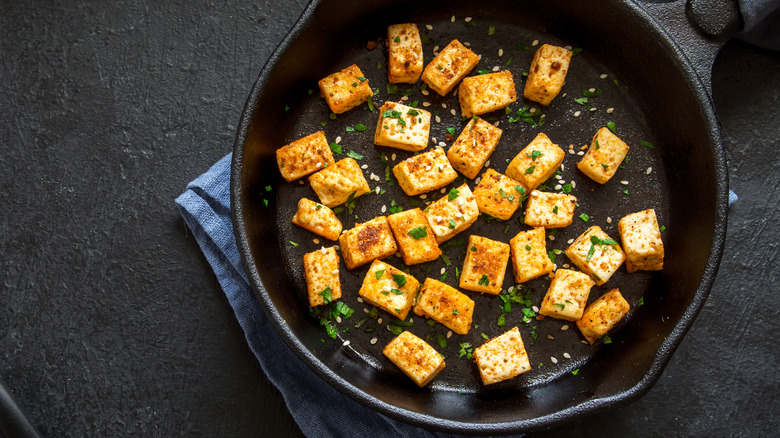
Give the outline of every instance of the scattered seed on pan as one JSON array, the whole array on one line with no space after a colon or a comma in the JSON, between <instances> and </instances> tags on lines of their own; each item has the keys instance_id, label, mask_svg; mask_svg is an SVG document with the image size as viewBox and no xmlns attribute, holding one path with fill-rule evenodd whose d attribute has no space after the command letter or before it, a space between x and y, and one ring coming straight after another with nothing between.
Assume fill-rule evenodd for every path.
<instances>
[{"instance_id":1,"label":"scattered seed on pan","mask_svg":"<svg viewBox=\"0 0 780 438\"><path fill-rule=\"evenodd\" d=\"M334 248L337 252L338 251L340 250L340 246L338 245L334 245L333 249Z\"/></svg>"},{"instance_id":2,"label":"scattered seed on pan","mask_svg":"<svg viewBox=\"0 0 780 438\"><path fill-rule=\"evenodd\" d=\"M394 161L395 161L397 156L394 152L391 156L391 160Z\"/></svg>"},{"instance_id":3,"label":"scattered seed on pan","mask_svg":"<svg viewBox=\"0 0 780 438\"><path fill-rule=\"evenodd\" d=\"M574 240L575 239L570 239L566 242L569 244L572 244Z\"/></svg>"},{"instance_id":4,"label":"scattered seed on pan","mask_svg":"<svg viewBox=\"0 0 780 438\"><path fill-rule=\"evenodd\" d=\"M447 333L446 337L449 338L451 337L453 332L450 329Z\"/></svg>"},{"instance_id":5,"label":"scattered seed on pan","mask_svg":"<svg viewBox=\"0 0 780 438\"><path fill-rule=\"evenodd\" d=\"M579 117L581 113L579 110L574 113L574 117Z\"/></svg>"},{"instance_id":6,"label":"scattered seed on pan","mask_svg":"<svg viewBox=\"0 0 780 438\"><path fill-rule=\"evenodd\" d=\"M313 239L313 243L315 244L319 244L320 243L319 239Z\"/></svg>"},{"instance_id":7,"label":"scattered seed on pan","mask_svg":"<svg viewBox=\"0 0 780 438\"><path fill-rule=\"evenodd\" d=\"M466 22L470 22L472 19L472 17L465 17L464 21Z\"/></svg>"},{"instance_id":8,"label":"scattered seed on pan","mask_svg":"<svg viewBox=\"0 0 780 438\"><path fill-rule=\"evenodd\" d=\"M619 182L623 185L628 185L629 183L630 182L624 180Z\"/></svg>"},{"instance_id":9,"label":"scattered seed on pan","mask_svg":"<svg viewBox=\"0 0 780 438\"><path fill-rule=\"evenodd\" d=\"M566 324L562 326L561 329L563 331L564 331L568 330L569 326L570 325Z\"/></svg>"},{"instance_id":10,"label":"scattered seed on pan","mask_svg":"<svg viewBox=\"0 0 780 438\"><path fill-rule=\"evenodd\" d=\"M504 52L503 49L499 49L498 52L498 56L501 57L502 57Z\"/></svg>"},{"instance_id":11,"label":"scattered seed on pan","mask_svg":"<svg viewBox=\"0 0 780 438\"><path fill-rule=\"evenodd\" d=\"M451 20L451 22L455 22L455 19L456 21L454 14L451 18L450 22Z\"/></svg>"},{"instance_id":12,"label":"scattered seed on pan","mask_svg":"<svg viewBox=\"0 0 780 438\"><path fill-rule=\"evenodd\" d=\"M444 142L439 142L438 145L442 147L445 147L446 145L446 143Z\"/></svg>"},{"instance_id":13,"label":"scattered seed on pan","mask_svg":"<svg viewBox=\"0 0 780 438\"><path fill-rule=\"evenodd\" d=\"M536 46L540 43L539 42L538 40L534 40L532 43L532 46Z\"/></svg>"},{"instance_id":14,"label":"scattered seed on pan","mask_svg":"<svg viewBox=\"0 0 780 438\"><path fill-rule=\"evenodd\" d=\"M584 340L581 340L580 342L585 345L588 345L588 342Z\"/></svg>"},{"instance_id":15,"label":"scattered seed on pan","mask_svg":"<svg viewBox=\"0 0 780 438\"><path fill-rule=\"evenodd\" d=\"M606 220L607 223L610 224L612 223L612 221L611 217L607 217Z\"/></svg>"},{"instance_id":16,"label":"scattered seed on pan","mask_svg":"<svg viewBox=\"0 0 780 438\"><path fill-rule=\"evenodd\" d=\"M342 345L345 347L349 345L350 343L350 341L349 340L345 340Z\"/></svg>"},{"instance_id":17,"label":"scattered seed on pan","mask_svg":"<svg viewBox=\"0 0 780 438\"><path fill-rule=\"evenodd\" d=\"M386 205L383 205L381 208L381 212L384 213L386 212Z\"/></svg>"},{"instance_id":18,"label":"scattered seed on pan","mask_svg":"<svg viewBox=\"0 0 780 438\"><path fill-rule=\"evenodd\" d=\"M548 340L553 340L555 339L552 335L548 334L547 337Z\"/></svg>"},{"instance_id":19,"label":"scattered seed on pan","mask_svg":"<svg viewBox=\"0 0 780 438\"><path fill-rule=\"evenodd\" d=\"M612 114L614 112L614 108L611 108L611 107L606 110L606 111L608 114Z\"/></svg>"},{"instance_id":20,"label":"scattered seed on pan","mask_svg":"<svg viewBox=\"0 0 780 438\"><path fill-rule=\"evenodd\" d=\"M441 268L440 273L440 275L442 275L446 272L446 268L442 267L444 268Z\"/></svg>"},{"instance_id":21,"label":"scattered seed on pan","mask_svg":"<svg viewBox=\"0 0 780 438\"><path fill-rule=\"evenodd\" d=\"M401 100L404 101L406 101L410 98L407 96L402 96Z\"/></svg>"},{"instance_id":22,"label":"scattered seed on pan","mask_svg":"<svg viewBox=\"0 0 780 438\"><path fill-rule=\"evenodd\" d=\"M431 104L428 102L424 102L422 103L423 107L429 107Z\"/></svg>"},{"instance_id":23,"label":"scattered seed on pan","mask_svg":"<svg viewBox=\"0 0 780 438\"><path fill-rule=\"evenodd\" d=\"M363 299L360 297L358 297L357 300L359 303L363 303Z\"/></svg>"},{"instance_id":24,"label":"scattered seed on pan","mask_svg":"<svg viewBox=\"0 0 780 438\"><path fill-rule=\"evenodd\" d=\"M571 182L572 188L576 188L576 182L574 181Z\"/></svg>"},{"instance_id":25,"label":"scattered seed on pan","mask_svg":"<svg viewBox=\"0 0 780 438\"><path fill-rule=\"evenodd\" d=\"M573 49L572 46L568 45L567 46L563 47L567 50L571 51Z\"/></svg>"},{"instance_id":26,"label":"scattered seed on pan","mask_svg":"<svg viewBox=\"0 0 780 438\"><path fill-rule=\"evenodd\" d=\"M591 107L590 110L592 112L594 112L598 109L595 107Z\"/></svg>"},{"instance_id":27,"label":"scattered seed on pan","mask_svg":"<svg viewBox=\"0 0 780 438\"><path fill-rule=\"evenodd\" d=\"M608 75L606 74L601 74L600 77L602 79L604 79L608 77Z\"/></svg>"},{"instance_id":28,"label":"scattered seed on pan","mask_svg":"<svg viewBox=\"0 0 780 438\"><path fill-rule=\"evenodd\" d=\"M553 357L550 358L552 363L555 364L559 363L558 362L557 358Z\"/></svg>"},{"instance_id":29,"label":"scattered seed on pan","mask_svg":"<svg viewBox=\"0 0 780 438\"><path fill-rule=\"evenodd\" d=\"M341 142L342 138L341 136L337 136L335 140L335 143L338 144Z\"/></svg>"},{"instance_id":30,"label":"scattered seed on pan","mask_svg":"<svg viewBox=\"0 0 780 438\"><path fill-rule=\"evenodd\" d=\"M377 324L380 324L381 325L383 321L383 320L381 317L377 319Z\"/></svg>"},{"instance_id":31,"label":"scattered seed on pan","mask_svg":"<svg viewBox=\"0 0 780 438\"><path fill-rule=\"evenodd\" d=\"M585 154L584 153L583 151L579 151L578 153L577 151L577 155L581 156Z\"/></svg>"},{"instance_id":32,"label":"scattered seed on pan","mask_svg":"<svg viewBox=\"0 0 780 438\"><path fill-rule=\"evenodd\" d=\"M561 190L562 186L563 185L558 184L554 187L556 191L557 190Z\"/></svg>"},{"instance_id":33,"label":"scattered seed on pan","mask_svg":"<svg viewBox=\"0 0 780 438\"><path fill-rule=\"evenodd\" d=\"M569 152L571 154L575 154L575 151L572 149L570 149Z\"/></svg>"},{"instance_id":34,"label":"scattered seed on pan","mask_svg":"<svg viewBox=\"0 0 780 438\"><path fill-rule=\"evenodd\" d=\"M378 339L375 337L370 340L370 344L373 345L377 343Z\"/></svg>"},{"instance_id":35,"label":"scattered seed on pan","mask_svg":"<svg viewBox=\"0 0 780 438\"><path fill-rule=\"evenodd\" d=\"M571 266L567 263L568 264L564 264L561 266L565 269L569 269L570 267Z\"/></svg>"},{"instance_id":36,"label":"scattered seed on pan","mask_svg":"<svg viewBox=\"0 0 780 438\"><path fill-rule=\"evenodd\" d=\"M441 107L445 109L447 108L447 104L445 103L440 104L443 106Z\"/></svg>"},{"instance_id":37,"label":"scattered seed on pan","mask_svg":"<svg viewBox=\"0 0 780 438\"><path fill-rule=\"evenodd\" d=\"M649 175L652 171L652 167L648 167L646 171L646 175L647 174Z\"/></svg>"},{"instance_id":38,"label":"scattered seed on pan","mask_svg":"<svg viewBox=\"0 0 780 438\"><path fill-rule=\"evenodd\" d=\"M441 123L441 120L439 116L437 114L435 117L435 122L437 123Z\"/></svg>"},{"instance_id":39,"label":"scattered seed on pan","mask_svg":"<svg viewBox=\"0 0 780 438\"><path fill-rule=\"evenodd\" d=\"M434 52L438 52L439 51L439 47L437 44L433 49Z\"/></svg>"},{"instance_id":40,"label":"scattered seed on pan","mask_svg":"<svg viewBox=\"0 0 780 438\"><path fill-rule=\"evenodd\" d=\"M536 306L532 306L532 310L537 313L539 312L539 308Z\"/></svg>"},{"instance_id":41,"label":"scattered seed on pan","mask_svg":"<svg viewBox=\"0 0 780 438\"><path fill-rule=\"evenodd\" d=\"M499 66L494 66L492 69L493 72L498 72L500 68Z\"/></svg>"},{"instance_id":42,"label":"scattered seed on pan","mask_svg":"<svg viewBox=\"0 0 780 438\"><path fill-rule=\"evenodd\" d=\"M464 42L464 44L463 42L464 46L469 47L471 46L470 42Z\"/></svg>"},{"instance_id":43,"label":"scattered seed on pan","mask_svg":"<svg viewBox=\"0 0 780 438\"><path fill-rule=\"evenodd\" d=\"M564 358L569 359L571 358L570 354L566 352L563 353Z\"/></svg>"},{"instance_id":44,"label":"scattered seed on pan","mask_svg":"<svg viewBox=\"0 0 780 438\"><path fill-rule=\"evenodd\" d=\"M369 313L369 309L367 308L363 308L364 313Z\"/></svg>"},{"instance_id":45,"label":"scattered seed on pan","mask_svg":"<svg viewBox=\"0 0 780 438\"><path fill-rule=\"evenodd\" d=\"M429 24L427 26L426 24L426 29L429 30L433 30L433 26Z\"/></svg>"},{"instance_id":46,"label":"scattered seed on pan","mask_svg":"<svg viewBox=\"0 0 780 438\"><path fill-rule=\"evenodd\" d=\"M426 199L427 197L427 195L426 194L422 194L421 196L420 194L420 199Z\"/></svg>"},{"instance_id":47,"label":"scattered seed on pan","mask_svg":"<svg viewBox=\"0 0 780 438\"><path fill-rule=\"evenodd\" d=\"M446 188L442 188L440 191L440 193L444 194L444 192L445 194L447 190Z\"/></svg>"},{"instance_id":48,"label":"scattered seed on pan","mask_svg":"<svg viewBox=\"0 0 780 438\"><path fill-rule=\"evenodd\" d=\"M555 240L555 236L554 235L550 235L548 236L549 240L553 241Z\"/></svg>"},{"instance_id":49,"label":"scattered seed on pan","mask_svg":"<svg viewBox=\"0 0 780 438\"><path fill-rule=\"evenodd\" d=\"M421 90L421 94L425 96L427 96L431 93L427 90Z\"/></svg>"}]
</instances>

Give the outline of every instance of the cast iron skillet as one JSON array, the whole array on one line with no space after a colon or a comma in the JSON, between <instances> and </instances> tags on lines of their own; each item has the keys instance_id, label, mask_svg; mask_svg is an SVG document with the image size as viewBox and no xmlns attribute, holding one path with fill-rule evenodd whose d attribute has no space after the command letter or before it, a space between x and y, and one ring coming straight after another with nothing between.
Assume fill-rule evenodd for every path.
<instances>
[{"instance_id":1,"label":"cast iron skillet","mask_svg":"<svg viewBox=\"0 0 780 438\"><path fill-rule=\"evenodd\" d=\"M352 398L387 415L424 427L471 433L508 433L549 425L638 397L656 380L704 302L716 273L725 235L727 179L723 147L707 89L709 69L719 44L702 38L686 22L681 4L646 4L601 0L588 2L546 1L458 1L436 2L403 1L343 2L314 0L262 70L243 113L233 157L232 190L233 216L238 244L255 293L287 344L322 378ZM340 269L344 300L357 314L339 324L338 339L330 339L309 312L302 272L302 254L333 244L289 223L300 197L317 198L306 183L286 183L277 172L274 151L282 145L322 128L331 143L341 136L342 149L363 154L364 174L381 176L369 184L387 191L357 198L354 212L339 214L346 230L377 215L394 200L405 209L444 196L439 192L411 199L385 181L385 168L412 154L372 145L377 114L364 105L334 119L318 95L316 80L356 62L375 89L374 104L403 98L387 89L383 46L369 51L365 42L384 36L388 24L416 21L430 42L423 45L426 58L456 37L484 57L476 69L510 69L520 91L534 48L534 41L584 49L574 57L563 91L548 108L524 102L547 116L545 125L537 128L523 122L510 123L503 111L483 117L495 117L505 132L489 166L503 173L509 160L541 130L562 147L586 145L597 129L614 121L618 135L630 145L629 160L610 183L600 187L574 168L579 156L567 154L561 179L574 182L579 204L575 215L588 214L588 222L578 219L548 242L548 249L566 249L567 243L595 223L617 239L617 220L625 214L654 207L665 230L666 261L663 272L627 274L622 267L606 285L592 289L590 300L618 286L633 308L612 333L612 342L584 345L575 325L552 319L523 323L519 308L506 316L506 326L498 327L499 298L468 293L476 301L475 326L467 336L452 335L444 349L432 342L446 358L447 367L427 388L417 388L380 354L382 347L394 336L385 328L392 318L380 312L383 321L370 320L355 328L368 308L356 300L367 266L351 271ZM475 346L518 325L535 369L513 380L488 387L481 386L474 363L458 356L461 342ZM463 125L455 98L423 95L418 85L398 87L401 92L411 91L408 101L430 102L442 121L432 125L431 137L444 142L447 127L459 132ZM456 269L462 264L465 244L443 248L453 265L440 260L410 268L418 280L447 273L447 282L457 286ZM480 219L457 238L475 234L505 241L526 227L516 215L505 223ZM415 318L412 331L423 337L447 329ZM550 281L538 278L528 284L538 306ZM589 102L595 111L573 101L589 88L603 91ZM665 32L654 16L675 30L675 39ZM401 258L389 257L386 262L402 267ZM510 267L503 287L512 286ZM369 130L347 132L362 123ZM515 111L523 105L522 99L510 107ZM569 262L561 253L558 266ZM675 42L685 40L685 51ZM381 153L392 161L385 165Z\"/></svg>"}]
</instances>

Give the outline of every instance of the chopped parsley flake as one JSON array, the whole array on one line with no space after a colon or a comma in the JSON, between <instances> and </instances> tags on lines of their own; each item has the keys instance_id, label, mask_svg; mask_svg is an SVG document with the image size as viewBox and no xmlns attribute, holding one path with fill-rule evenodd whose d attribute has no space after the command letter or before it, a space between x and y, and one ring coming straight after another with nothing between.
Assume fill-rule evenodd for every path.
<instances>
[{"instance_id":1,"label":"chopped parsley flake","mask_svg":"<svg viewBox=\"0 0 780 438\"><path fill-rule=\"evenodd\" d=\"M489 285L489 279L487 275L488 274L483 274L483 275L478 282L479 286L480 285L486 286Z\"/></svg>"},{"instance_id":2,"label":"chopped parsley flake","mask_svg":"<svg viewBox=\"0 0 780 438\"><path fill-rule=\"evenodd\" d=\"M397 283L399 287L403 287L407 282L407 281L404 275L400 274L392 274L393 280Z\"/></svg>"},{"instance_id":3,"label":"chopped parsley flake","mask_svg":"<svg viewBox=\"0 0 780 438\"><path fill-rule=\"evenodd\" d=\"M416 240L418 240L428 235L425 227L424 226L420 226L412 229L408 231L408 234Z\"/></svg>"},{"instance_id":4,"label":"chopped parsley flake","mask_svg":"<svg viewBox=\"0 0 780 438\"><path fill-rule=\"evenodd\" d=\"M459 192L457 189L453 188L449 191L448 197L448 201L452 201L458 197L459 196Z\"/></svg>"},{"instance_id":5,"label":"chopped parsley flake","mask_svg":"<svg viewBox=\"0 0 780 438\"><path fill-rule=\"evenodd\" d=\"M386 270L384 269L380 270L378 270L375 272L375 276L377 280L381 278Z\"/></svg>"},{"instance_id":6,"label":"chopped parsley flake","mask_svg":"<svg viewBox=\"0 0 780 438\"><path fill-rule=\"evenodd\" d=\"M347 157L353 158L353 159L357 160L361 160L365 157L364 156L351 150L346 153Z\"/></svg>"}]
</instances>

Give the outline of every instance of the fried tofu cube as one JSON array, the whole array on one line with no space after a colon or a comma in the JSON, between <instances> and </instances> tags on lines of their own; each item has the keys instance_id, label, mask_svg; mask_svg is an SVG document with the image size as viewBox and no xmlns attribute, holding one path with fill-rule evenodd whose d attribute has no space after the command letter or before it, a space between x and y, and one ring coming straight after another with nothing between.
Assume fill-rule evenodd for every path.
<instances>
[{"instance_id":1,"label":"fried tofu cube","mask_svg":"<svg viewBox=\"0 0 780 438\"><path fill-rule=\"evenodd\" d=\"M474 195L465 183L459 187L451 190L447 195L429 205L424 211L429 224L435 235L438 243L446 241L467 228L476 221L479 215L479 210Z\"/></svg>"},{"instance_id":2,"label":"fried tofu cube","mask_svg":"<svg viewBox=\"0 0 780 438\"><path fill-rule=\"evenodd\" d=\"M554 265L550 259L546 249L545 228L541 227L537 227L531 230L520 232L510 240L511 257L514 275L515 283L522 283L540 277L553 271Z\"/></svg>"},{"instance_id":3,"label":"fried tofu cube","mask_svg":"<svg viewBox=\"0 0 780 438\"><path fill-rule=\"evenodd\" d=\"M531 369L528 356L518 328L515 327L503 334L486 342L474 350L473 355L480 373L482 384L487 385L511 379Z\"/></svg>"},{"instance_id":4,"label":"fried tofu cube","mask_svg":"<svg viewBox=\"0 0 780 438\"><path fill-rule=\"evenodd\" d=\"M405 319L415 300L420 284L414 277L380 260L374 260L369 268L358 294L367 302L384 310L402 320Z\"/></svg>"},{"instance_id":5,"label":"fried tofu cube","mask_svg":"<svg viewBox=\"0 0 780 438\"><path fill-rule=\"evenodd\" d=\"M354 64L338 72L334 73L324 78L319 81L320 94L325 100L331 111L335 114L341 114L367 101L374 94L367 80L358 66Z\"/></svg>"},{"instance_id":6,"label":"fried tofu cube","mask_svg":"<svg viewBox=\"0 0 780 438\"><path fill-rule=\"evenodd\" d=\"M457 178L457 174L449 162L443 149L438 147L427 152L413 156L402 161L393 167L393 173L397 180L399 185L407 195L413 196L439 189L449 184Z\"/></svg>"},{"instance_id":7,"label":"fried tofu cube","mask_svg":"<svg viewBox=\"0 0 780 438\"><path fill-rule=\"evenodd\" d=\"M530 190L535 189L553 176L563 161L565 153L558 145L553 143L544 133L539 133L528 145L515 156L508 166L506 172L507 176L518 181Z\"/></svg>"},{"instance_id":8,"label":"fried tofu cube","mask_svg":"<svg viewBox=\"0 0 780 438\"><path fill-rule=\"evenodd\" d=\"M479 56L455 39L442 49L426 67L422 75L422 81L441 96L448 94L479 62Z\"/></svg>"},{"instance_id":9,"label":"fried tofu cube","mask_svg":"<svg viewBox=\"0 0 780 438\"><path fill-rule=\"evenodd\" d=\"M618 289L613 289L603 295L597 299L586 308L582 317L575 323L588 342L592 344L607 332L629 312L630 306Z\"/></svg>"},{"instance_id":10,"label":"fried tofu cube","mask_svg":"<svg viewBox=\"0 0 780 438\"><path fill-rule=\"evenodd\" d=\"M595 134L587 151L582 158L577 164L578 168L589 177L600 184L604 184L612 178L625 158L630 147L607 128L603 127Z\"/></svg>"},{"instance_id":11,"label":"fried tofu cube","mask_svg":"<svg viewBox=\"0 0 780 438\"><path fill-rule=\"evenodd\" d=\"M626 266L629 273L643 270L650 271L663 269L664 248L656 215L652 208L639 212L627 215L620 220L618 226L624 250L626 254Z\"/></svg>"},{"instance_id":12,"label":"fried tofu cube","mask_svg":"<svg viewBox=\"0 0 780 438\"><path fill-rule=\"evenodd\" d=\"M442 252L439 247L432 229L429 225L424 213L419 208L416 208L389 215L387 220L394 235L405 264L412 265L426 262L434 260L440 256Z\"/></svg>"},{"instance_id":13,"label":"fried tofu cube","mask_svg":"<svg viewBox=\"0 0 780 438\"><path fill-rule=\"evenodd\" d=\"M425 341L408 331L404 331L385 346L382 353L397 366L420 387L424 387L444 369L445 365L445 360L436 350Z\"/></svg>"},{"instance_id":14,"label":"fried tofu cube","mask_svg":"<svg viewBox=\"0 0 780 438\"><path fill-rule=\"evenodd\" d=\"M331 209L324 205L317 203L306 198L299 199L297 210L292 219L294 224L328 239L333 240L337 240L342 230L342 224Z\"/></svg>"},{"instance_id":15,"label":"fried tofu cube","mask_svg":"<svg viewBox=\"0 0 780 438\"><path fill-rule=\"evenodd\" d=\"M590 291L595 283L590 276L581 272L565 269L559 269L555 271L552 281L540 307L539 314L569 321L577 321L582 317Z\"/></svg>"},{"instance_id":16,"label":"fried tofu cube","mask_svg":"<svg viewBox=\"0 0 780 438\"><path fill-rule=\"evenodd\" d=\"M276 152L277 163L281 174L284 179L289 182L310 174L334 164L334 158L323 131L319 131L315 133L302 138L280 148Z\"/></svg>"},{"instance_id":17,"label":"fried tofu cube","mask_svg":"<svg viewBox=\"0 0 780 438\"><path fill-rule=\"evenodd\" d=\"M430 278L426 278L418 295L414 309L415 314L430 318L442 324L456 333L464 335L470 330L475 303L468 296L454 288L440 281Z\"/></svg>"},{"instance_id":18,"label":"fried tofu cube","mask_svg":"<svg viewBox=\"0 0 780 438\"><path fill-rule=\"evenodd\" d=\"M577 202L577 198L572 195L557 193L542 192L534 189L530 194L526 205L525 216L525 224L533 227L556 228L560 228L568 226L572 223L574 212Z\"/></svg>"},{"instance_id":19,"label":"fried tofu cube","mask_svg":"<svg viewBox=\"0 0 780 438\"><path fill-rule=\"evenodd\" d=\"M579 269L592 277L598 286L606 283L609 279L625 260L626 256L616 240L611 239L599 226L592 226L576 239L565 251L567 256Z\"/></svg>"},{"instance_id":20,"label":"fried tofu cube","mask_svg":"<svg viewBox=\"0 0 780 438\"><path fill-rule=\"evenodd\" d=\"M334 247L327 248L323 248L304 255L304 274L307 285L309 303L311 307L322 305L341 298L341 287L339 273L339 258Z\"/></svg>"},{"instance_id":21,"label":"fried tofu cube","mask_svg":"<svg viewBox=\"0 0 780 438\"><path fill-rule=\"evenodd\" d=\"M501 291L510 254L510 248L508 244L472 234L469 239L465 258L459 282L459 288L478 292L498 295Z\"/></svg>"},{"instance_id":22,"label":"fried tofu cube","mask_svg":"<svg viewBox=\"0 0 780 438\"><path fill-rule=\"evenodd\" d=\"M431 115L428 111L388 101L379 110L380 117L377 122L374 139L374 144L410 151L419 151L426 148L429 136Z\"/></svg>"},{"instance_id":23,"label":"fried tofu cube","mask_svg":"<svg viewBox=\"0 0 780 438\"><path fill-rule=\"evenodd\" d=\"M381 259L391 255L397 251L397 247L388 223L386 216L379 216L369 221L355 225L352 229L345 231L339 238L339 243L346 266L350 270L371 262L376 259Z\"/></svg>"},{"instance_id":24,"label":"fried tofu cube","mask_svg":"<svg viewBox=\"0 0 780 438\"><path fill-rule=\"evenodd\" d=\"M502 220L508 220L515 213L526 197L527 190L518 182L491 169L487 169L483 174L479 183L473 192L480 212Z\"/></svg>"},{"instance_id":25,"label":"fried tofu cube","mask_svg":"<svg viewBox=\"0 0 780 438\"><path fill-rule=\"evenodd\" d=\"M572 52L564 48L552 45L544 44L534 54L530 67L524 90L524 98L537 102L547 107L551 102L559 93L565 81L566 76L572 56Z\"/></svg>"},{"instance_id":26,"label":"fried tofu cube","mask_svg":"<svg viewBox=\"0 0 780 438\"><path fill-rule=\"evenodd\" d=\"M474 115L479 115L498 110L506 107L517 100L515 85L511 72L507 70L503 71L464 78L459 87L458 92L458 97L461 109L462 117L471 117Z\"/></svg>"},{"instance_id":27,"label":"fried tofu cube","mask_svg":"<svg viewBox=\"0 0 780 438\"><path fill-rule=\"evenodd\" d=\"M323 169L309 177L309 183L319 198L322 204L332 208L345 202L349 199L350 195L357 197L370 192L370 188L361 170L359 165L354 159L347 157Z\"/></svg>"},{"instance_id":28,"label":"fried tofu cube","mask_svg":"<svg viewBox=\"0 0 780 438\"><path fill-rule=\"evenodd\" d=\"M423 70L423 54L421 38L417 25L413 23L406 23L388 26L387 44L388 50L388 82L392 84L399 83L406 83L413 84L417 82Z\"/></svg>"},{"instance_id":29,"label":"fried tofu cube","mask_svg":"<svg viewBox=\"0 0 780 438\"><path fill-rule=\"evenodd\" d=\"M447 156L452 166L458 171L470 179L474 179L478 174L495 149L500 139L503 132L501 129L478 117L472 117L448 151Z\"/></svg>"}]
</instances>

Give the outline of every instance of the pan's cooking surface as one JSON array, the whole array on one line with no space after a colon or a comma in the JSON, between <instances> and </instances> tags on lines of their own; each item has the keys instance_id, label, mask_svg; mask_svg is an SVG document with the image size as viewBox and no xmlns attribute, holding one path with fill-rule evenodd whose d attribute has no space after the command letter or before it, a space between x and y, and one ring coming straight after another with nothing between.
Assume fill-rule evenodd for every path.
<instances>
[{"instance_id":1,"label":"pan's cooking surface","mask_svg":"<svg viewBox=\"0 0 780 438\"><path fill-rule=\"evenodd\" d=\"M617 222L623 215L654 207L662 225L666 223L668 207L662 196L663 170L653 150L639 142L655 143L640 106L631 99L630 87L634 86L605 67L586 48L573 57L564 89L548 108L521 98L524 78L535 50L544 43L578 48L578 41L562 40L538 29L474 17L446 17L418 22L424 40L423 49L426 62L455 37L483 57L473 73L508 69L514 76L519 98L507 116L504 110L481 116L497 124L505 131L487 166L503 174L509 161L541 131L567 151L558 181L555 177L548 182L546 191L561 192L560 185L572 184L579 203L572 226L548 233L547 250L563 250L590 225L598 225L618 241ZM290 91L292 103L286 115L296 121L285 137L285 143L323 129L329 142L340 142L342 154L333 156L337 161L351 151L364 156L359 162L372 189L380 188L381 194L372 193L356 198L353 215L344 209L339 215L345 230L379 215L387 215L394 204L405 209L425 206L464 182L462 176L443 190L408 198L396 184L390 171L390 182L386 181L386 171L413 153L372 144L379 108L385 100L416 102L418 107L432 112L441 122L432 121L429 148L444 144L445 150L455 141L446 131L453 128L456 138L466 123L461 117L457 97L422 93L420 80L416 85L398 84L397 91L387 88L386 51L383 44L370 51L364 44L385 35L386 27L367 29L363 42L311 76L320 78L354 63L360 67L375 92L372 112L366 104L332 119L326 104L318 95L316 80L302 80L297 88ZM604 345L586 345L575 324L551 318L524 323L521 305L514 303L503 327L497 326L502 300L496 296L465 291L476 303L472 330L465 336L450 333L440 323L431 327L410 311L411 331L425 339L446 357L446 367L426 390L495 395L541 384L576 370ZM342 354L364 365L366 373L377 374L397 380L397 385L414 386L381 352L394 335L386 327L396 318L380 310L379 320L369 319L357 328L371 306L358 302L358 291L369 265L349 271L341 264L342 300L357 312L337 325L338 339L332 339L321 329L321 340L311 339L307 346L319 356ZM278 209L278 244L283 250L287 275L293 279L301 313L309 312L301 258L306 253L334 243L289 223L300 198L318 199L307 183L287 183L279 176L274 187ZM460 356L462 342L474 347L518 325L534 369L512 380L488 387L481 385L475 363ZM422 282L428 276L458 287L457 275L463 263L468 236L472 234L506 242L517 233L531 228L522 223L522 208L509 221L498 221L481 214L477 222L441 248L452 264L446 265L443 259L410 267L410 273ZM631 146L627 160L611 181L601 187L576 169L582 145L588 144L597 130L614 121L616 133ZM612 288L619 288L633 309L626 319L643 310L637 304L647 293L653 274L643 272L628 274L623 266L607 284L592 288L589 303ZM509 122L525 104L544 116L544 125L535 127L521 120ZM535 306L539 306L550 282L547 276L528 282ZM599 94L584 105L574 101L584 96L583 90ZM613 348L619 348L622 322L612 333ZM503 290L514 285L511 264L507 269ZM558 268L571 263L562 252L555 257ZM392 256L384 261L405 269L401 258ZM444 348L436 341L438 333L450 335ZM475 180L465 180L472 190L476 185ZM365 131L353 130L361 125L369 128ZM310 317L310 324L317 327L318 321ZM578 217L583 213L590 218L586 221Z\"/></svg>"}]
</instances>

